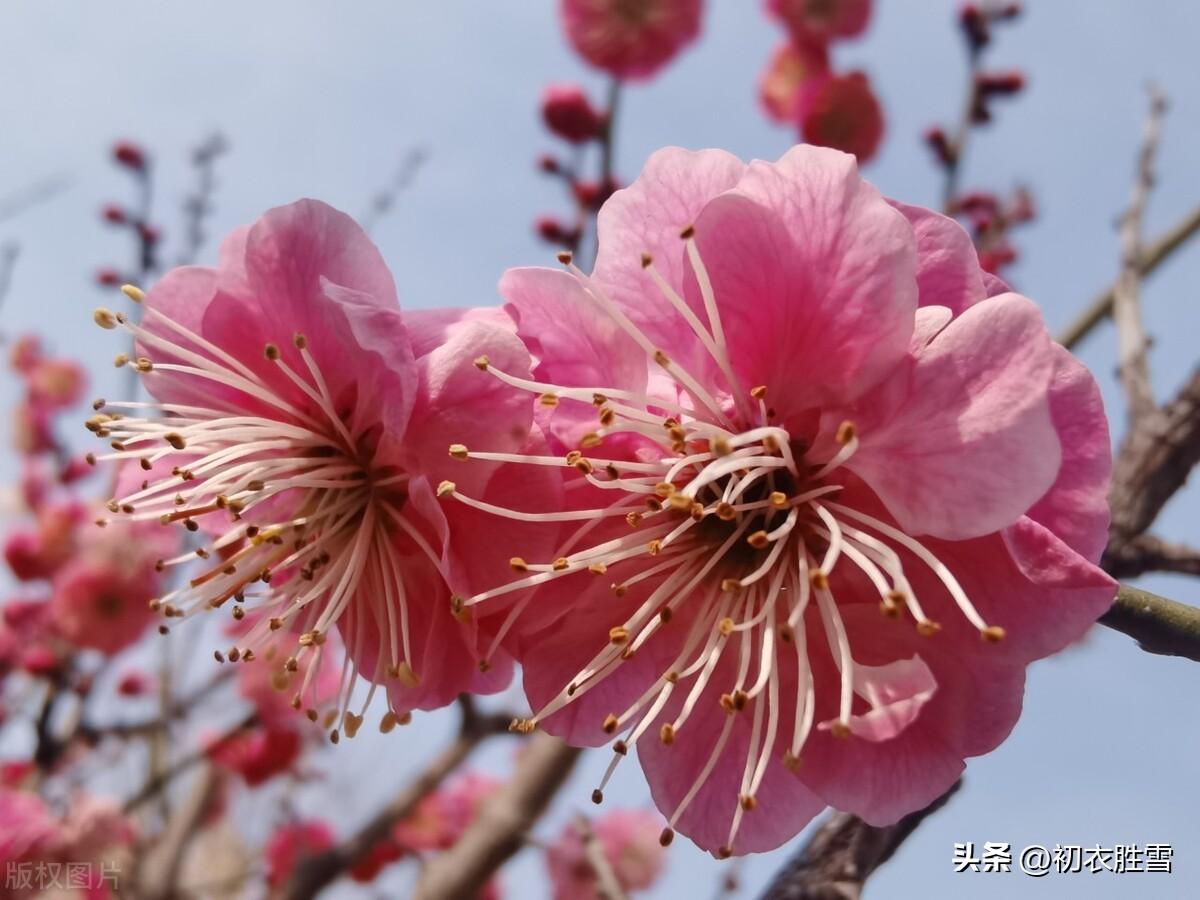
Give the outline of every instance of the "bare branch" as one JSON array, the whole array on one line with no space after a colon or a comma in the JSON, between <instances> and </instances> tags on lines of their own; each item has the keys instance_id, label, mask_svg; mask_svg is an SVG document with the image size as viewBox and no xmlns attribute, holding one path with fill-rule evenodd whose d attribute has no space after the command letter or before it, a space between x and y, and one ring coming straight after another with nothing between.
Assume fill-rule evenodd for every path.
<instances>
[{"instance_id":1,"label":"bare branch","mask_svg":"<svg viewBox=\"0 0 1200 900\"><path fill-rule=\"evenodd\" d=\"M1200 662L1200 608L1170 600L1140 589L1122 585L1113 606L1100 620L1102 624L1133 637L1146 652L1162 655L1181 657Z\"/></svg>"},{"instance_id":2,"label":"bare branch","mask_svg":"<svg viewBox=\"0 0 1200 900\"><path fill-rule=\"evenodd\" d=\"M1146 205L1155 180L1153 166L1161 136L1162 120L1167 107L1165 95L1158 88L1150 87L1150 110L1146 120L1135 180L1131 193L1130 205L1123 217L1120 231L1121 269L1114 290L1113 316L1118 336L1118 370L1126 396L1130 426L1135 427L1155 410L1147 360L1148 342L1142 321L1139 303L1139 263L1142 253L1142 222Z\"/></svg>"},{"instance_id":3,"label":"bare branch","mask_svg":"<svg viewBox=\"0 0 1200 900\"><path fill-rule=\"evenodd\" d=\"M521 755L514 775L483 807L474 823L468 828L456 845L428 863L415 891L415 900L441 900L445 898L474 897L498 869L523 846L528 831L540 816L572 770L580 751L545 733L539 733L531 739Z\"/></svg>"},{"instance_id":4,"label":"bare branch","mask_svg":"<svg viewBox=\"0 0 1200 900\"><path fill-rule=\"evenodd\" d=\"M626 900L627 896L618 879L587 817L581 813L576 815L574 825L582 844L586 859L594 874L596 894L599 900Z\"/></svg>"},{"instance_id":5,"label":"bare branch","mask_svg":"<svg viewBox=\"0 0 1200 900\"><path fill-rule=\"evenodd\" d=\"M487 737L505 732L512 719L510 714L478 716L469 700L461 703L464 713L463 723L457 739L440 753L422 773L344 842L326 851L303 859L280 896L289 900L311 900L324 888L363 859L390 834L395 824L412 814L420 802L439 787L465 760L470 753Z\"/></svg>"},{"instance_id":6,"label":"bare branch","mask_svg":"<svg viewBox=\"0 0 1200 900\"><path fill-rule=\"evenodd\" d=\"M1153 272L1178 249L1200 231L1200 205L1141 252L1138 264L1138 274L1143 278ZM1058 342L1067 348L1072 349L1099 324L1112 314L1113 309L1115 286L1111 286L1096 297L1074 322L1059 335Z\"/></svg>"},{"instance_id":7,"label":"bare branch","mask_svg":"<svg viewBox=\"0 0 1200 900\"><path fill-rule=\"evenodd\" d=\"M1104 561L1104 569L1115 578L1128 579L1150 572L1168 572L1200 576L1200 549L1182 544L1167 541L1152 535L1140 535L1132 540L1108 548Z\"/></svg>"},{"instance_id":8,"label":"bare branch","mask_svg":"<svg viewBox=\"0 0 1200 900\"><path fill-rule=\"evenodd\" d=\"M925 808L909 814L893 825L881 827L871 826L850 813L833 812L774 880L762 896L763 900L859 900L867 878L893 855L895 851L925 818L942 808L961 786L961 780Z\"/></svg>"},{"instance_id":9,"label":"bare branch","mask_svg":"<svg viewBox=\"0 0 1200 900\"><path fill-rule=\"evenodd\" d=\"M1167 501L1182 487L1191 471L1200 460L1200 369L1198 369L1170 403L1146 418L1138 428L1128 430L1115 462L1110 497L1112 520L1110 531L1109 555L1122 544L1137 538L1149 528Z\"/></svg>"}]
</instances>

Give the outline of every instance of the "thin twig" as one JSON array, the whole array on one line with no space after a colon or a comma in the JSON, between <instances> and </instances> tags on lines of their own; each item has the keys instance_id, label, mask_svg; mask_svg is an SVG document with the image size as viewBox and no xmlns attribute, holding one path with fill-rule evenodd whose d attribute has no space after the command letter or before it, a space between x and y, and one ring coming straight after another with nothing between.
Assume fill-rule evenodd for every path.
<instances>
[{"instance_id":1,"label":"thin twig","mask_svg":"<svg viewBox=\"0 0 1200 900\"><path fill-rule=\"evenodd\" d=\"M540 816L572 770L580 751L545 733L538 733L524 748L512 778L486 802L476 819L454 846L427 864L414 894L415 900L440 900L474 897L500 867L524 845L527 833Z\"/></svg>"},{"instance_id":2,"label":"thin twig","mask_svg":"<svg viewBox=\"0 0 1200 900\"><path fill-rule=\"evenodd\" d=\"M909 814L890 826L871 826L852 814L841 812L832 813L773 881L762 896L763 900L859 900L866 880L877 868L889 859L900 845L925 818L942 808L961 786L961 780L925 808Z\"/></svg>"},{"instance_id":3,"label":"thin twig","mask_svg":"<svg viewBox=\"0 0 1200 900\"><path fill-rule=\"evenodd\" d=\"M1126 398L1130 427L1135 429L1155 408L1147 358L1149 344L1142 320L1139 302L1139 264L1142 254L1142 223L1147 202L1155 181L1154 161L1161 138L1162 122L1167 106L1165 95L1153 85L1150 91L1150 109L1146 120L1129 207L1123 216L1120 229L1121 269L1115 285L1113 315L1118 337L1118 370Z\"/></svg>"},{"instance_id":4,"label":"thin twig","mask_svg":"<svg viewBox=\"0 0 1200 900\"><path fill-rule=\"evenodd\" d=\"M400 195L410 187L420 169L428 159L429 153L425 147L417 146L409 149L404 153L397 168L389 182L372 197L370 207L360 220L364 231L370 233L382 217L391 211Z\"/></svg>"},{"instance_id":5,"label":"thin twig","mask_svg":"<svg viewBox=\"0 0 1200 900\"><path fill-rule=\"evenodd\" d=\"M1178 249L1200 231L1200 206L1198 206L1141 252L1137 272L1143 279L1153 272ZM1088 306L1058 337L1058 342L1071 350L1098 325L1112 314L1115 286L1111 286L1096 297Z\"/></svg>"},{"instance_id":6,"label":"thin twig","mask_svg":"<svg viewBox=\"0 0 1200 900\"><path fill-rule=\"evenodd\" d=\"M1121 585L1113 607L1099 620L1102 624L1133 637L1144 651L1158 655L1177 656L1200 662L1200 608L1177 602L1128 585Z\"/></svg>"},{"instance_id":7,"label":"thin twig","mask_svg":"<svg viewBox=\"0 0 1200 900\"><path fill-rule=\"evenodd\" d=\"M599 900L626 900L627 896L618 879L607 856L588 819L584 814L577 813L574 820L574 827L580 839L586 860L591 868L595 879L595 892Z\"/></svg>"},{"instance_id":8,"label":"thin twig","mask_svg":"<svg viewBox=\"0 0 1200 900\"><path fill-rule=\"evenodd\" d=\"M216 187L215 170L216 160L228 150L228 142L218 130L208 136L192 150L191 160L196 179L195 189L184 198L184 245L178 257L177 265L188 265L195 262L207 238L205 222L214 209L212 200Z\"/></svg>"},{"instance_id":9,"label":"thin twig","mask_svg":"<svg viewBox=\"0 0 1200 900\"><path fill-rule=\"evenodd\" d=\"M62 174L46 178L18 192L0 198L0 222L12 218L37 205L50 199L70 186L73 179Z\"/></svg>"},{"instance_id":10,"label":"thin twig","mask_svg":"<svg viewBox=\"0 0 1200 900\"><path fill-rule=\"evenodd\" d=\"M396 824L414 812L418 804L441 785L443 781L459 767L473 750L487 737L505 732L513 717L509 714L478 716L470 703L464 701L462 705L464 713L463 724L455 741L442 751L422 773L348 839L332 848L304 859L297 868L281 896L287 900L310 900L324 888L367 856L379 843L387 838Z\"/></svg>"}]
</instances>

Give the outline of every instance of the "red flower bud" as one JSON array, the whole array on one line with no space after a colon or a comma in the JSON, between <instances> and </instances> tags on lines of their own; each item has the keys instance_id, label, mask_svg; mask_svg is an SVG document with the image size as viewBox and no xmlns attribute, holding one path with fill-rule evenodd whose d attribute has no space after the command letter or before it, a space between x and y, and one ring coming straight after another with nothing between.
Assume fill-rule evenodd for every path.
<instances>
[{"instance_id":1,"label":"red flower bud","mask_svg":"<svg viewBox=\"0 0 1200 900\"><path fill-rule=\"evenodd\" d=\"M121 273L112 267L102 267L97 269L94 276L96 283L102 286L116 286L122 283Z\"/></svg>"},{"instance_id":2,"label":"red flower bud","mask_svg":"<svg viewBox=\"0 0 1200 900\"><path fill-rule=\"evenodd\" d=\"M112 147L112 155L115 162L136 171L145 170L146 162L145 154L141 147L131 141L119 141Z\"/></svg>"},{"instance_id":3,"label":"red flower bud","mask_svg":"<svg viewBox=\"0 0 1200 900\"><path fill-rule=\"evenodd\" d=\"M154 226L143 223L138 225L138 233L142 241L148 244L156 244L161 238L161 232Z\"/></svg>"},{"instance_id":4,"label":"red flower bud","mask_svg":"<svg viewBox=\"0 0 1200 900\"><path fill-rule=\"evenodd\" d=\"M106 204L101 211L101 215L104 220L112 224L121 225L127 223L127 216L125 210L120 206L116 204Z\"/></svg>"},{"instance_id":5,"label":"red flower bud","mask_svg":"<svg viewBox=\"0 0 1200 900\"><path fill-rule=\"evenodd\" d=\"M1026 81L1023 73L1016 70L1006 72L990 73L982 73L976 76L976 89L982 96L1006 96L1018 93L1025 87Z\"/></svg>"},{"instance_id":6,"label":"red flower bud","mask_svg":"<svg viewBox=\"0 0 1200 900\"><path fill-rule=\"evenodd\" d=\"M966 3L959 10L959 23L970 46L975 50L985 47L990 39L990 33L988 17L980 7L974 3Z\"/></svg>"},{"instance_id":7,"label":"red flower bud","mask_svg":"<svg viewBox=\"0 0 1200 900\"><path fill-rule=\"evenodd\" d=\"M551 174L557 174L562 170L558 159L551 154L546 153L539 156L537 162L538 169L544 173Z\"/></svg>"},{"instance_id":8,"label":"red flower bud","mask_svg":"<svg viewBox=\"0 0 1200 900\"><path fill-rule=\"evenodd\" d=\"M954 161L954 152L945 131L940 126L932 126L926 130L923 136L925 143L931 148L940 164L944 166L951 165Z\"/></svg>"},{"instance_id":9,"label":"red flower bud","mask_svg":"<svg viewBox=\"0 0 1200 900\"><path fill-rule=\"evenodd\" d=\"M542 117L549 130L559 137L571 143L581 143L595 138L603 131L605 117L594 108L581 87L572 84L552 85L546 87L542 96Z\"/></svg>"}]
</instances>

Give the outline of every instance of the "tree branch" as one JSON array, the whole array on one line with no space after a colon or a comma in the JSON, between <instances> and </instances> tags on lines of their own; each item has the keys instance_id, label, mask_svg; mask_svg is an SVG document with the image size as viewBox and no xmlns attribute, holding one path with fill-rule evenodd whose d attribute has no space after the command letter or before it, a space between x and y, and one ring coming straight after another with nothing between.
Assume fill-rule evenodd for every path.
<instances>
[{"instance_id":1,"label":"tree branch","mask_svg":"<svg viewBox=\"0 0 1200 900\"><path fill-rule=\"evenodd\" d=\"M302 860L280 897L290 900L308 900L363 859L382 841L388 837L395 824L412 814L420 802L439 787L443 781L459 767L473 750L487 737L505 732L512 719L511 714L479 716L470 701L462 701L463 722L457 739L440 753L421 774L343 843Z\"/></svg>"},{"instance_id":2,"label":"tree branch","mask_svg":"<svg viewBox=\"0 0 1200 900\"><path fill-rule=\"evenodd\" d=\"M1112 513L1109 548L1106 559L1122 544L1134 540L1149 528L1167 501L1182 487L1191 471L1200 460L1200 369L1198 369L1170 403L1146 418L1139 427L1127 432L1115 462L1110 497Z\"/></svg>"},{"instance_id":3,"label":"tree branch","mask_svg":"<svg viewBox=\"0 0 1200 900\"><path fill-rule=\"evenodd\" d=\"M1166 541L1153 535L1140 535L1132 540L1108 548L1103 562L1105 570L1115 578L1122 579L1133 578L1149 572L1168 572L1200 576L1200 549L1181 544Z\"/></svg>"},{"instance_id":4,"label":"tree branch","mask_svg":"<svg viewBox=\"0 0 1200 900\"><path fill-rule=\"evenodd\" d=\"M1178 249L1200 231L1200 206L1197 207L1140 253L1137 273L1143 278L1153 272ZM1099 324L1112 314L1113 309L1115 286L1111 286L1096 297L1082 313L1059 336L1057 340L1068 349L1072 349Z\"/></svg>"},{"instance_id":5,"label":"tree branch","mask_svg":"<svg viewBox=\"0 0 1200 900\"><path fill-rule=\"evenodd\" d=\"M1134 428L1155 410L1147 359L1148 342L1142 321L1139 300L1139 262L1142 252L1142 224L1145 208L1155 180L1153 166L1161 136L1162 122L1167 106L1165 95L1158 88L1150 87L1150 109L1147 118L1129 207L1123 216L1120 230L1121 268L1114 290L1113 316L1118 338L1118 371L1126 397L1130 427Z\"/></svg>"},{"instance_id":6,"label":"tree branch","mask_svg":"<svg viewBox=\"0 0 1200 900\"><path fill-rule=\"evenodd\" d=\"M572 770L580 751L545 733L540 733L531 739L521 755L514 775L482 808L477 818L454 846L428 863L414 893L415 900L437 900L474 897L498 869L523 846L527 832L540 816Z\"/></svg>"},{"instance_id":7,"label":"tree branch","mask_svg":"<svg viewBox=\"0 0 1200 900\"><path fill-rule=\"evenodd\" d=\"M1113 607L1100 619L1101 623L1134 638L1145 652L1161 655L1182 657L1200 663L1200 608L1170 600L1128 585L1121 585Z\"/></svg>"},{"instance_id":8,"label":"tree branch","mask_svg":"<svg viewBox=\"0 0 1200 900\"><path fill-rule=\"evenodd\" d=\"M599 900L626 900L627 896L618 879L587 817L580 813L574 818L574 826L580 838L586 859L595 877L595 891Z\"/></svg>"},{"instance_id":9,"label":"tree branch","mask_svg":"<svg viewBox=\"0 0 1200 900\"><path fill-rule=\"evenodd\" d=\"M909 814L893 825L881 827L871 826L849 813L835 812L828 816L808 841L777 876L762 896L762 900L859 900L868 877L887 860L924 819L942 808L961 786L961 780L925 808Z\"/></svg>"}]
</instances>

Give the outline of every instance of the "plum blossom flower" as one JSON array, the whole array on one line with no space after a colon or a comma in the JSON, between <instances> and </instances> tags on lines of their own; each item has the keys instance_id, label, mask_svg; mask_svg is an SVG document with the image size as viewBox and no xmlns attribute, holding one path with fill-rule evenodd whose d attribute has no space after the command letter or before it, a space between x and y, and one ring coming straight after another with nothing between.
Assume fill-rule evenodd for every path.
<instances>
[{"instance_id":1,"label":"plum blossom flower","mask_svg":"<svg viewBox=\"0 0 1200 900\"><path fill-rule=\"evenodd\" d=\"M267 864L266 881L269 888L276 889L282 887L291 875L301 858L327 850L335 844L335 837L332 828L322 820L313 819L286 823L273 832L263 849L263 856Z\"/></svg>"},{"instance_id":2,"label":"plum blossom flower","mask_svg":"<svg viewBox=\"0 0 1200 900\"><path fill-rule=\"evenodd\" d=\"M638 809L613 809L591 822L591 828L618 883L627 893L649 889L661 874L664 863L664 851L658 840L662 824L661 819L656 813ZM558 838L546 851L546 862L554 892L554 900L599 900L596 875L589 860L578 828L572 823L565 827Z\"/></svg>"},{"instance_id":3,"label":"plum blossom flower","mask_svg":"<svg viewBox=\"0 0 1200 900\"><path fill-rule=\"evenodd\" d=\"M701 0L561 0L560 13L568 38L575 49L587 62L622 79L649 78L685 46L695 40L700 31L702 7Z\"/></svg>"},{"instance_id":4,"label":"plum blossom flower","mask_svg":"<svg viewBox=\"0 0 1200 900\"><path fill-rule=\"evenodd\" d=\"M413 813L395 826L393 836L400 846L413 851L446 849L454 845L477 816L481 806L503 784L501 780L479 772L467 771L442 787L423 798Z\"/></svg>"},{"instance_id":5,"label":"plum blossom flower","mask_svg":"<svg viewBox=\"0 0 1200 900\"><path fill-rule=\"evenodd\" d=\"M1087 370L1051 340L1035 304L982 274L968 234L944 215L889 202L859 176L853 156L802 144L774 163L744 162L722 151L663 150L600 211L596 270L519 269L506 272L500 288L537 364L530 379L482 359L487 373L537 395L541 425L559 455L510 454L458 443L454 457L558 470L568 482L565 508L491 504L451 482L439 486L443 501L558 530L556 553L510 560L519 577L464 599L465 609L518 598L512 636L534 715L513 725L523 731L539 726L583 747L615 741L612 764L594 797L597 801L619 762L635 747L671 840L676 829L719 856L769 850L791 838L826 804L884 824L928 803L957 779L966 758L989 752L1006 737L1020 713L1025 666L1079 638L1113 599L1115 584L1095 565L1106 539L1110 447L1097 387Z\"/></svg>"},{"instance_id":6,"label":"plum blossom flower","mask_svg":"<svg viewBox=\"0 0 1200 900\"><path fill-rule=\"evenodd\" d=\"M852 37L861 33L869 22L871 11L871 0L766 0L767 12L781 21L789 30L796 42L827 42L832 39Z\"/></svg>"},{"instance_id":7,"label":"plum blossom flower","mask_svg":"<svg viewBox=\"0 0 1200 900\"><path fill-rule=\"evenodd\" d=\"M812 79L802 87L798 94L796 112L800 131L805 141L854 154L861 163L873 158L885 133L882 107L872 88L868 77L864 72L856 71L840 76L828 75Z\"/></svg>"},{"instance_id":8,"label":"plum blossom flower","mask_svg":"<svg viewBox=\"0 0 1200 900\"><path fill-rule=\"evenodd\" d=\"M446 463L448 434L466 427L514 449L528 438L530 413L522 394L475 377L470 358L486 350L517 369L529 367L525 349L498 316L447 310L401 314L391 274L373 244L349 217L319 202L306 200L273 210L224 241L217 268L183 267L170 272L146 295L130 286L126 296L144 304L142 321L102 308L94 316L100 326L124 330L135 340L134 354L117 357L143 376L151 402L97 402L89 427L112 444L112 451L92 458L139 464L145 481L113 498L109 508L126 521L178 524L209 539L199 549L159 561L165 570L200 560L200 570L152 605L170 618L227 606L240 618L244 603L258 611L256 623L224 657L234 662L258 655L274 632L290 636L293 652L275 659L285 676L297 674L305 657L321 655L331 629L339 629L352 661L334 721L353 733L364 714L348 709L354 673L388 687L387 729L411 709L439 708L462 691L491 692L506 683L512 666L500 657L486 674L475 669L473 625L455 620L444 575L453 567L445 540L450 527L428 484ZM300 679L297 696L312 688L309 679ZM485 493L491 473L481 473Z\"/></svg>"},{"instance_id":9,"label":"plum blossom flower","mask_svg":"<svg viewBox=\"0 0 1200 900\"><path fill-rule=\"evenodd\" d=\"M797 44L789 39L777 47L760 79L760 100L768 115L777 122L795 124L798 115L797 107L804 86L815 79L823 79L829 72L828 52L822 44Z\"/></svg>"}]
</instances>

